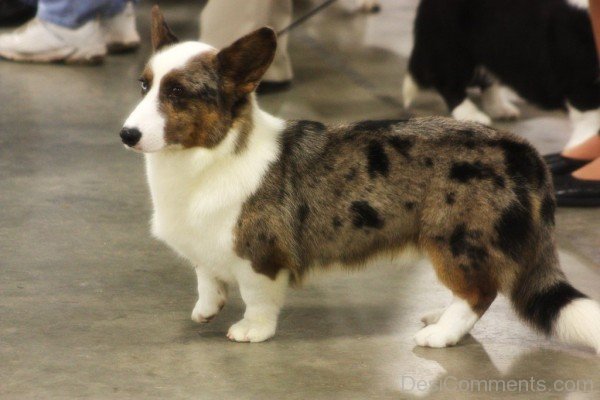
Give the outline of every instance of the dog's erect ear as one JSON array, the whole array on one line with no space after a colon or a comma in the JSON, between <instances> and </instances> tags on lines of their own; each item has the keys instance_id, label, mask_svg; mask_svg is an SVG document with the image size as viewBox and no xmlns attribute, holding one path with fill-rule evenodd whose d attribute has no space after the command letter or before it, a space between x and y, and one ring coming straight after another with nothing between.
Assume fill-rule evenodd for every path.
<instances>
[{"instance_id":1,"label":"dog's erect ear","mask_svg":"<svg viewBox=\"0 0 600 400\"><path fill-rule=\"evenodd\" d=\"M267 27L263 27L239 39L229 46L221 50L218 54L218 63L219 73L223 78L227 89L231 89L235 95L240 97L249 93L256 89L261 79L273 60L277 46L277 42L275 32L271 29Z\"/></svg>"},{"instance_id":2,"label":"dog's erect ear","mask_svg":"<svg viewBox=\"0 0 600 400\"><path fill-rule=\"evenodd\" d=\"M152 7L151 34L151 38L153 50L156 51L160 50L164 46L176 43L180 40L175 36L166 23L163 15L157 4Z\"/></svg>"}]
</instances>

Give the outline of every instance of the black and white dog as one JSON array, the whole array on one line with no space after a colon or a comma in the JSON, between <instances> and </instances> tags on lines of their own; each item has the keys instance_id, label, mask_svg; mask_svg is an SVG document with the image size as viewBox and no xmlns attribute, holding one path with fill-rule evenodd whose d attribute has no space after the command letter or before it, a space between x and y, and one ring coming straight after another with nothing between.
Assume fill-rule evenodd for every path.
<instances>
[{"instance_id":1,"label":"black and white dog","mask_svg":"<svg viewBox=\"0 0 600 400\"><path fill-rule=\"evenodd\" d=\"M489 124L492 118L513 118L519 116L519 110L503 95L498 82L482 86L482 111L467 97L466 90L472 83L477 71L484 69L527 100L545 109L567 108L573 125L573 132L567 147L579 144L598 132L600 125L600 84L599 65L588 10L588 0L422 0L418 9L414 28L415 40L403 89L403 96L406 108L411 104L420 88L432 88L439 92L456 119L469 120Z\"/></svg>"}]
</instances>

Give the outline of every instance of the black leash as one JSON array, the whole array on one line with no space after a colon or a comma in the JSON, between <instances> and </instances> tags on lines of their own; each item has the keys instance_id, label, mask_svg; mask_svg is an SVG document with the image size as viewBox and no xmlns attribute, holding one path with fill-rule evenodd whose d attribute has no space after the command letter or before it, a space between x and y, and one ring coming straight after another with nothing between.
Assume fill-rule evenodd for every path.
<instances>
[{"instance_id":1,"label":"black leash","mask_svg":"<svg viewBox=\"0 0 600 400\"><path fill-rule=\"evenodd\" d=\"M277 35L280 36L287 33L315 15L329 6L336 2L338 0L326 0L326 1L308 12L294 21L284 28L277 32Z\"/></svg>"}]
</instances>

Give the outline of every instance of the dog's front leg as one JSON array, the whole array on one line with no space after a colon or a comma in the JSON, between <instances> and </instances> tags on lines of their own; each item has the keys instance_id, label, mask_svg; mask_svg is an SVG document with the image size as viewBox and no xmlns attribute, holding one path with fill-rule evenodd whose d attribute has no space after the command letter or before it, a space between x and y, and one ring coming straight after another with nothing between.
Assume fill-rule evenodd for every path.
<instances>
[{"instance_id":1,"label":"dog's front leg","mask_svg":"<svg viewBox=\"0 0 600 400\"><path fill-rule=\"evenodd\" d=\"M227 298L227 287L225 283L217 279L208 271L200 267L196 267L198 295L198 299L192 312L191 319L196 322L201 323L206 323L216 316L223 307Z\"/></svg>"},{"instance_id":2,"label":"dog's front leg","mask_svg":"<svg viewBox=\"0 0 600 400\"><path fill-rule=\"evenodd\" d=\"M280 271L275 279L256 273L249 263L243 263L235 273L239 286L242 298L246 305L244 318L230 327L227 335L229 339L240 342L261 342L270 338L275 334L278 316L284 300L285 293L288 283L288 271L284 270Z\"/></svg>"}]
</instances>

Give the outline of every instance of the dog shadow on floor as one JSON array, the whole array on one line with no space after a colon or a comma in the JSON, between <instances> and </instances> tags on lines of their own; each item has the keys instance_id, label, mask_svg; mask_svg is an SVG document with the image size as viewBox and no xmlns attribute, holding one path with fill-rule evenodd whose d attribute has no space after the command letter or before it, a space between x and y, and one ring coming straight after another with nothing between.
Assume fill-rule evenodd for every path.
<instances>
[{"instance_id":1,"label":"dog shadow on floor","mask_svg":"<svg viewBox=\"0 0 600 400\"><path fill-rule=\"evenodd\" d=\"M287 306L283 309L279 320L277 333L274 340L283 341L318 340L343 337L348 338L354 337L390 335L397 331L397 326L399 318L399 311L388 305L358 305L336 306L327 305L319 306L312 305L302 306L297 305ZM186 321L182 326L182 340L186 341L202 339L223 339L229 327L243 316L244 310L241 304L228 304L214 320L207 324L199 325L191 321Z\"/></svg>"}]
</instances>

